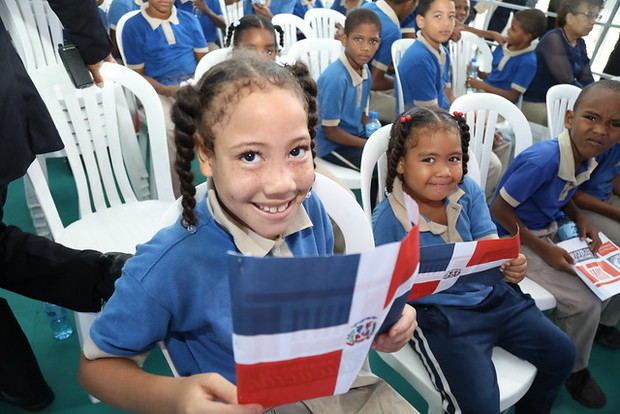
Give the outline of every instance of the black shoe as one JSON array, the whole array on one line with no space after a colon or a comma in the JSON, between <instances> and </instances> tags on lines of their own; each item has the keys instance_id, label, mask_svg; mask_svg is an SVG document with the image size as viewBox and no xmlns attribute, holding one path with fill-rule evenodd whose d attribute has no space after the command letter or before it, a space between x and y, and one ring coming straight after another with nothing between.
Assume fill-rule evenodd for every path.
<instances>
[{"instance_id":1,"label":"black shoe","mask_svg":"<svg viewBox=\"0 0 620 414\"><path fill-rule=\"evenodd\" d=\"M107 301L114 291L114 283L120 277L124 263L134 255L124 253L114 252L110 252L102 255L102 256L109 261L109 266L106 274L99 284L98 291L103 302Z\"/></svg>"},{"instance_id":2,"label":"black shoe","mask_svg":"<svg viewBox=\"0 0 620 414\"><path fill-rule=\"evenodd\" d=\"M603 391L594 380L590 374L589 370L586 368L579 371L572 373L565 382L566 387L574 400L575 400L584 406L593 409L598 409L603 408L606 404L606 397Z\"/></svg>"},{"instance_id":3,"label":"black shoe","mask_svg":"<svg viewBox=\"0 0 620 414\"><path fill-rule=\"evenodd\" d=\"M595 339L596 342L606 347L614 349L620 349L620 331L614 326L607 326L599 324L596 334Z\"/></svg>"},{"instance_id":4,"label":"black shoe","mask_svg":"<svg viewBox=\"0 0 620 414\"><path fill-rule=\"evenodd\" d=\"M50 388L46 386L46 389L39 395L34 398L33 397L27 398L21 397L17 397L7 394L0 390L0 400L16 406L29 411L40 411L46 408L53 402L54 398L54 394Z\"/></svg>"}]
</instances>

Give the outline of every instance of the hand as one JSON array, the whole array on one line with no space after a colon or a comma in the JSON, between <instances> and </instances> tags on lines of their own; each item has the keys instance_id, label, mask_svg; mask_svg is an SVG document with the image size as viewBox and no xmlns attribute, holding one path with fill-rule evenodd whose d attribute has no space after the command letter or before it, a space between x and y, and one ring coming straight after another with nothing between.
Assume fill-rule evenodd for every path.
<instances>
[{"instance_id":1,"label":"hand","mask_svg":"<svg viewBox=\"0 0 620 414\"><path fill-rule=\"evenodd\" d=\"M206 374L199 374L180 379L178 394L178 403L175 412L184 414L203 413L257 414L261 414L264 410L259 404L237 405L236 387L220 375L213 373Z\"/></svg>"},{"instance_id":2,"label":"hand","mask_svg":"<svg viewBox=\"0 0 620 414\"><path fill-rule=\"evenodd\" d=\"M413 333L417 326L416 315L415 309L411 305L406 304L399 320L386 332L375 338L372 349L382 352L396 352L406 345L412 337Z\"/></svg>"},{"instance_id":3,"label":"hand","mask_svg":"<svg viewBox=\"0 0 620 414\"><path fill-rule=\"evenodd\" d=\"M193 4L195 8L205 13L209 10L204 0L194 0Z\"/></svg>"},{"instance_id":4,"label":"hand","mask_svg":"<svg viewBox=\"0 0 620 414\"><path fill-rule=\"evenodd\" d=\"M266 5L259 3L252 3L252 6L254 10L257 15L261 15L271 19L273 16L270 10Z\"/></svg>"},{"instance_id":5,"label":"hand","mask_svg":"<svg viewBox=\"0 0 620 414\"><path fill-rule=\"evenodd\" d=\"M575 273L571 265L575 262L572 257L565 249L551 244L548 244L545 248L539 252L544 261L548 264L553 268L559 270L563 270L571 273Z\"/></svg>"},{"instance_id":6,"label":"hand","mask_svg":"<svg viewBox=\"0 0 620 414\"><path fill-rule=\"evenodd\" d=\"M177 92L180 88L182 86L178 85L167 85L165 88L164 94L162 95L170 97L174 97Z\"/></svg>"},{"instance_id":7,"label":"hand","mask_svg":"<svg viewBox=\"0 0 620 414\"><path fill-rule=\"evenodd\" d=\"M584 217L580 217L576 223L577 228L579 233L579 240L585 240L587 236L591 241L589 244L590 250L594 253L596 253L600 247L602 243L599 237L598 233L598 229L593 225Z\"/></svg>"},{"instance_id":8,"label":"hand","mask_svg":"<svg viewBox=\"0 0 620 414\"><path fill-rule=\"evenodd\" d=\"M90 72L93 78L93 82L99 87L103 87L104 83L103 78L100 73L100 68L103 63L104 62L117 63L115 59L110 54L101 61L91 65L87 65Z\"/></svg>"},{"instance_id":9,"label":"hand","mask_svg":"<svg viewBox=\"0 0 620 414\"><path fill-rule=\"evenodd\" d=\"M335 40L338 40L344 44L345 38L344 27L339 23L335 23L336 31L335 35L334 36Z\"/></svg>"},{"instance_id":10,"label":"hand","mask_svg":"<svg viewBox=\"0 0 620 414\"><path fill-rule=\"evenodd\" d=\"M484 84L485 83L481 80L477 78L468 78L466 82L466 87L468 87L478 89L482 89Z\"/></svg>"},{"instance_id":11,"label":"hand","mask_svg":"<svg viewBox=\"0 0 620 414\"><path fill-rule=\"evenodd\" d=\"M509 283L518 284L525 277L527 270L527 260L525 256L520 253L517 258L515 258L501 265L500 269L504 275L504 280Z\"/></svg>"},{"instance_id":12,"label":"hand","mask_svg":"<svg viewBox=\"0 0 620 414\"><path fill-rule=\"evenodd\" d=\"M450 41L451 40L454 42L458 42L461 38L461 29L459 26L459 25L463 26L462 25L461 23L457 23L450 37Z\"/></svg>"}]
</instances>

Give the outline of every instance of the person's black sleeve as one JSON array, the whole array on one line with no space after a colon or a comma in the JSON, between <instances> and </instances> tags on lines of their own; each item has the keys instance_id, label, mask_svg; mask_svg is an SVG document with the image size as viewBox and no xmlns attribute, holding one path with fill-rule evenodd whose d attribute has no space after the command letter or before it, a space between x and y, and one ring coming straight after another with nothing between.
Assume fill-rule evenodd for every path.
<instances>
[{"instance_id":1,"label":"person's black sleeve","mask_svg":"<svg viewBox=\"0 0 620 414\"><path fill-rule=\"evenodd\" d=\"M95 0L48 0L51 7L60 20L63 25L68 31L72 41L77 47L86 64L93 64L102 60L111 53L111 43L104 27L99 18Z\"/></svg>"}]
</instances>

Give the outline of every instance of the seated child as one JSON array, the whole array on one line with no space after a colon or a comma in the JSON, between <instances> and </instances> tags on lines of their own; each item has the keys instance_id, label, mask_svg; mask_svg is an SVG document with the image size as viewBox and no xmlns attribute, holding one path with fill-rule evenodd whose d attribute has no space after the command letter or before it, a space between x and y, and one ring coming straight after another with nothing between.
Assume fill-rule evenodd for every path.
<instances>
[{"instance_id":1,"label":"seated child","mask_svg":"<svg viewBox=\"0 0 620 414\"><path fill-rule=\"evenodd\" d=\"M322 8L324 7L321 0L296 0L295 5L293 10L293 14L303 19L306 13L309 9L316 8Z\"/></svg>"},{"instance_id":2,"label":"seated child","mask_svg":"<svg viewBox=\"0 0 620 414\"><path fill-rule=\"evenodd\" d=\"M204 36L207 42L209 50L213 50L219 48L217 43L218 39L217 33L217 29L226 30L226 24L224 20L219 0L175 0L175 6L180 10L184 10L197 16L203 31Z\"/></svg>"},{"instance_id":3,"label":"seated child","mask_svg":"<svg viewBox=\"0 0 620 414\"><path fill-rule=\"evenodd\" d=\"M318 79L318 99L320 123L317 133L317 155L333 163L359 171L362 151L367 139L364 130L366 119L371 81L367 64L378 49L380 43L381 23L377 15L369 9L361 8L351 12L346 18L343 38L344 52L339 59L328 66Z\"/></svg>"},{"instance_id":4,"label":"seated child","mask_svg":"<svg viewBox=\"0 0 620 414\"><path fill-rule=\"evenodd\" d=\"M91 329L92 343L85 346L80 369L80 379L85 388L105 402L131 412L214 412L218 409L243 412L261 412L260 406L224 407L223 403L236 404L235 373L226 251L233 251L259 256L330 255L332 250L332 231L326 212L317 196L310 190L314 180L313 139L316 120L316 85L303 64L288 69L266 59L246 57L229 59L211 68L196 87L188 85L179 91L173 112L178 147L176 165L182 184L182 217L173 225L162 230L150 241L139 247L135 257L127 262L114 294ZM378 377L361 376L349 393L292 404L291 412L338 412L341 403L358 413L416 413L413 409ZM181 378L162 377L144 372L136 362L161 340L165 342ZM392 352L406 344L415 326L415 315L412 307L405 307L401 318L373 344L375 349ZM208 177L208 197L196 205L191 165L196 148L201 173ZM220 386L214 390L212 384L216 379Z\"/></svg>"},{"instance_id":5,"label":"seated child","mask_svg":"<svg viewBox=\"0 0 620 414\"><path fill-rule=\"evenodd\" d=\"M467 24L471 9L469 0L455 0L456 21L455 28L451 37L450 40L459 41L461 37L461 31L465 31L470 32L480 37L492 40L501 45L506 42L506 38L498 32L494 31L478 29ZM475 8L473 14L475 16Z\"/></svg>"},{"instance_id":6,"label":"seated child","mask_svg":"<svg viewBox=\"0 0 620 414\"><path fill-rule=\"evenodd\" d=\"M544 13L536 8L518 11L513 17L511 26L508 31L508 39L506 44L496 47L493 53L492 73L479 72L479 76L485 81L474 78L467 79L467 86L502 96L512 102L517 103L522 94L527 90L535 74L537 65L536 60L535 48L532 42L545 32L546 18Z\"/></svg>"},{"instance_id":7,"label":"seated child","mask_svg":"<svg viewBox=\"0 0 620 414\"><path fill-rule=\"evenodd\" d=\"M620 142L620 81L602 80L583 89L575 103L573 111L568 111L565 122L567 129L558 138L538 143L519 154L508 168L501 180L491 208L494 219L503 234L519 229L524 254L529 258L529 276L552 293L558 302L552 316L555 323L574 340L577 350L577 359L566 385L573 398L589 408L602 408L606 403L605 395L591 376L587 368L593 341L599 329L601 343L620 348L620 333L615 327L620 317L620 295L602 302L572 271L573 260L568 252L554 244L557 227L556 219L564 213L576 223L581 238L588 237L592 240L591 249L596 251L600 245L599 234L571 199L580 184L587 181L597 164L594 158Z\"/></svg>"},{"instance_id":8,"label":"seated child","mask_svg":"<svg viewBox=\"0 0 620 414\"><path fill-rule=\"evenodd\" d=\"M499 413L499 394L494 367L491 360L492 347L499 346L536 366L538 374L529 390L516 406L516 414L549 413L553 402L574 362L575 351L570 339L540 312L531 298L521 292L517 284L524 278L527 266L525 258L522 254L501 266L503 277L487 276L462 278L452 287L442 292L424 297L411 303L416 308L418 323L411 345L422 360L442 397L446 412L479 413ZM465 174L470 131L462 115L452 115L439 108L418 108L409 109L393 125L387 152L388 168L386 186L389 196L378 205L373 214L375 241L378 245L401 240L411 228L405 206L404 193L417 201L420 213L420 244L424 246L498 238L495 225L491 219L482 190Z\"/></svg>"},{"instance_id":9,"label":"seated child","mask_svg":"<svg viewBox=\"0 0 620 414\"><path fill-rule=\"evenodd\" d=\"M357 9L366 4L367 0L334 0L332 4L331 9L335 10L341 13L346 16L352 11Z\"/></svg>"},{"instance_id":10,"label":"seated child","mask_svg":"<svg viewBox=\"0 0 620 414\"><path fill-rule=\"evenodd\" d=\"M591 175L589 180L581 184L573 196L573 200L578 207L582 209L582 213L590 220L594 226L602 231L615 243L620 246L620 144L616 144L609 150L597 157L597 166Z\"/></svg>"},{"instance_id":11,"label":"seated child","mask_svg":"<svg viewBox=\"0 0 620 414\"><path fill-rule=\"evenodd\" d=\"M399 74L413 74L409 76L400 76L405 107L418 106L438 106L447 110L453 98L449 76L450 70L450 60L449 51L441 44L447 42L453 31L455 19L455 9L453 0L420 0L416 10L418 14L416 18L417 25L420 29L416 41L406 50L398 67Z\"/></svg>"},{"instance_id":12,"label":"seated child","mask_svg":"<svg viewBox=\"0 0 620 414\"><path fill-rule=\"evenodd\" d=\"M284 34L282 28L277 25L274 26L269 18L259 15L246 15L236 22L231 23L228 29L226 39L226 47L233 47L233 53L240 50L252 51L256 52L259 56L275 61L278 56L279 51L278 42L281 47L283 46ZM276 38L276 31L278 35Z\"/></svg>"},{"instance_id":13,"label":"seated child","mask_svg":"<svg viewBox=\"0 0 620 414\"><path fill-rule=\"evenodd\" d=\"M120 57L120 53L118 51L118 47L116 43L116 27L118 22L123 15L134 10L139 10L143 3L143 0L112 0L107 13L107 19L109 26L109 30L110 36L113 46L112 54L116 57Z\"/></svg>"},{"instance_id":14,"label":"seated child","mask_svg":"<svg viewBox=\"0 0 620 414\"><path fill-rule=\"evenodd\" d=\"M402 38L400 25L412 12L416 6L416 0L378 0L374 2L368 2L361 7L374 11L381 21L381 43L370 64L371 68L372 88L370 100L370 110L379 113L379 120L386 122L392 122L395 114L396 101L393 90L394 86L394 79L387 73L393 73L394 69L392 64L391 49L393 42Z\"/></svg>"}]
</instances>

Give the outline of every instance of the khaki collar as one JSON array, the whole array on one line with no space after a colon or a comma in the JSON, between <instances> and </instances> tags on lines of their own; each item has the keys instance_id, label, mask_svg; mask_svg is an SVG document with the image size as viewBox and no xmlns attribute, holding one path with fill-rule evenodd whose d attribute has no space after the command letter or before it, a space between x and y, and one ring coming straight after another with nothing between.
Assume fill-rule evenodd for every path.
<instances>
[{"instance_id":1,"label":"khaki collar","mask_svg":"<svg viewBox=\"0 0 620 414\"><path fill-rule=\"evenodd\" d=\"M419 232L430 232L441 237L447 243L463 242L462 238L455 227L462 207L457 201L466 193L458 186L452 193L448 195L446 209L448 224L444 225L428 220L421 214ZM408 233L412 226L408 219L405 205L401 180L396 176L393 186L393 190L388 199L396 218Z\"/></svg>"},{"instance_id":2,"label":"khaki collar","mask_svg":"<svg viewBox=\"0 0 620 414\"><path fill-rule=\"evenodd\" d=\"M171 45L176 43L176 40L170 24L178 25L179 21L177 15L177 10L175 6L172 7L171 14L167 19L160 19L152 17L146 12L146 9L149 5L148 1L141 6L141 14L149 24L152 30L155 31L161 24L167 43Z\"/></svg>"},{"instance_id":3,"label":"khaki collar","mask_svg":"<svg viewBox=\"0 0 620 414\"><path fill-rule=\"evenodd\" d=\"M564 130L558 137L560 156L560 162L558 170L558 177L567 182L560 194L557 200L561 201L565 199L569 191L589 179L591 174L598 164L595 158L588 159L587 169L579 174L575 175L575 163L573 150L571 144L571 138L568 130Z\"/></svg>"},{"instance_id":4,"label":"khaki collar","mask_svg":"<svg viewBox=\"0 0 620 414\"><path fill-rule=\"evenodd\" d=\"M426 46L427 49L432 52L439 62L440 66L444 65L446 61L446 53L443 47L442 48L440 44L439 50L435 49L425 38L421 31L418 31L416 40L419 41Z\"/></svg>"},{"instance_id":5,"label":"khaki collar","mask_svg":"<svg viewBox=\"0 0 620 414\"><path fill-rule=\"evenodd\" d=\"M527 48L515 51L509 50L507 44L502 45L503 56L498 65L498 70L503 70L505 65L510 58L518 56L535 50L535 45L531 44Z\"/></svg>"},{"instance_id":6,"label":"khaki collar","mask_svg":"<svg viewBox=\"0 0 620 414\"><path fill-rule=\"evenodd\" d=\"M382 11L398 26L400 27L400 22L395 12L389 4L384 0L379 0L374 4Z\"/></svg>"},{"instance_id":7,"label":"khaki collar","mask_svg":"<svg viewBox=\"0 0 620 414\"><path fill-rule=\"evenodd\" d=\"M303 5L307 7L309 9L314 8L316 1L317 0L300 0L301 5Z\"/></svg>"},{"instance_id":8,"label":"khaki collar","mask_svg":"<svg viewBox=\"0 0 620 414\"><path fill-rule=\"evenodd\" d=\"M366 65L362 66L362 75L360 76L357 72L351 65L348 59L344 53L338 58L342 63L346 69L350 76L352 81L352 85L356 87L360 85L365 80L369 77Z\"/></svg>"},{"instance_id":9,"label":"khaki collar","mask_svg":"<svg viewBox=\"0 0 620 414\"><path fill-rule=\"evenodd\" d=\"M275 240L268 239L261 236L244 226L239 225L221 206L213 184L213 180L209 179L207 183L208 192L207 199L207 205L215 221L231 234L236 246L242 254L263 257L270 253L274 256L278 257L290 257L292 254L286 243L285 238L290 235L312 226L312 222L308 216L303 205L299 207L293 221L287 230Z\"/></svg>"}]
</instances>

